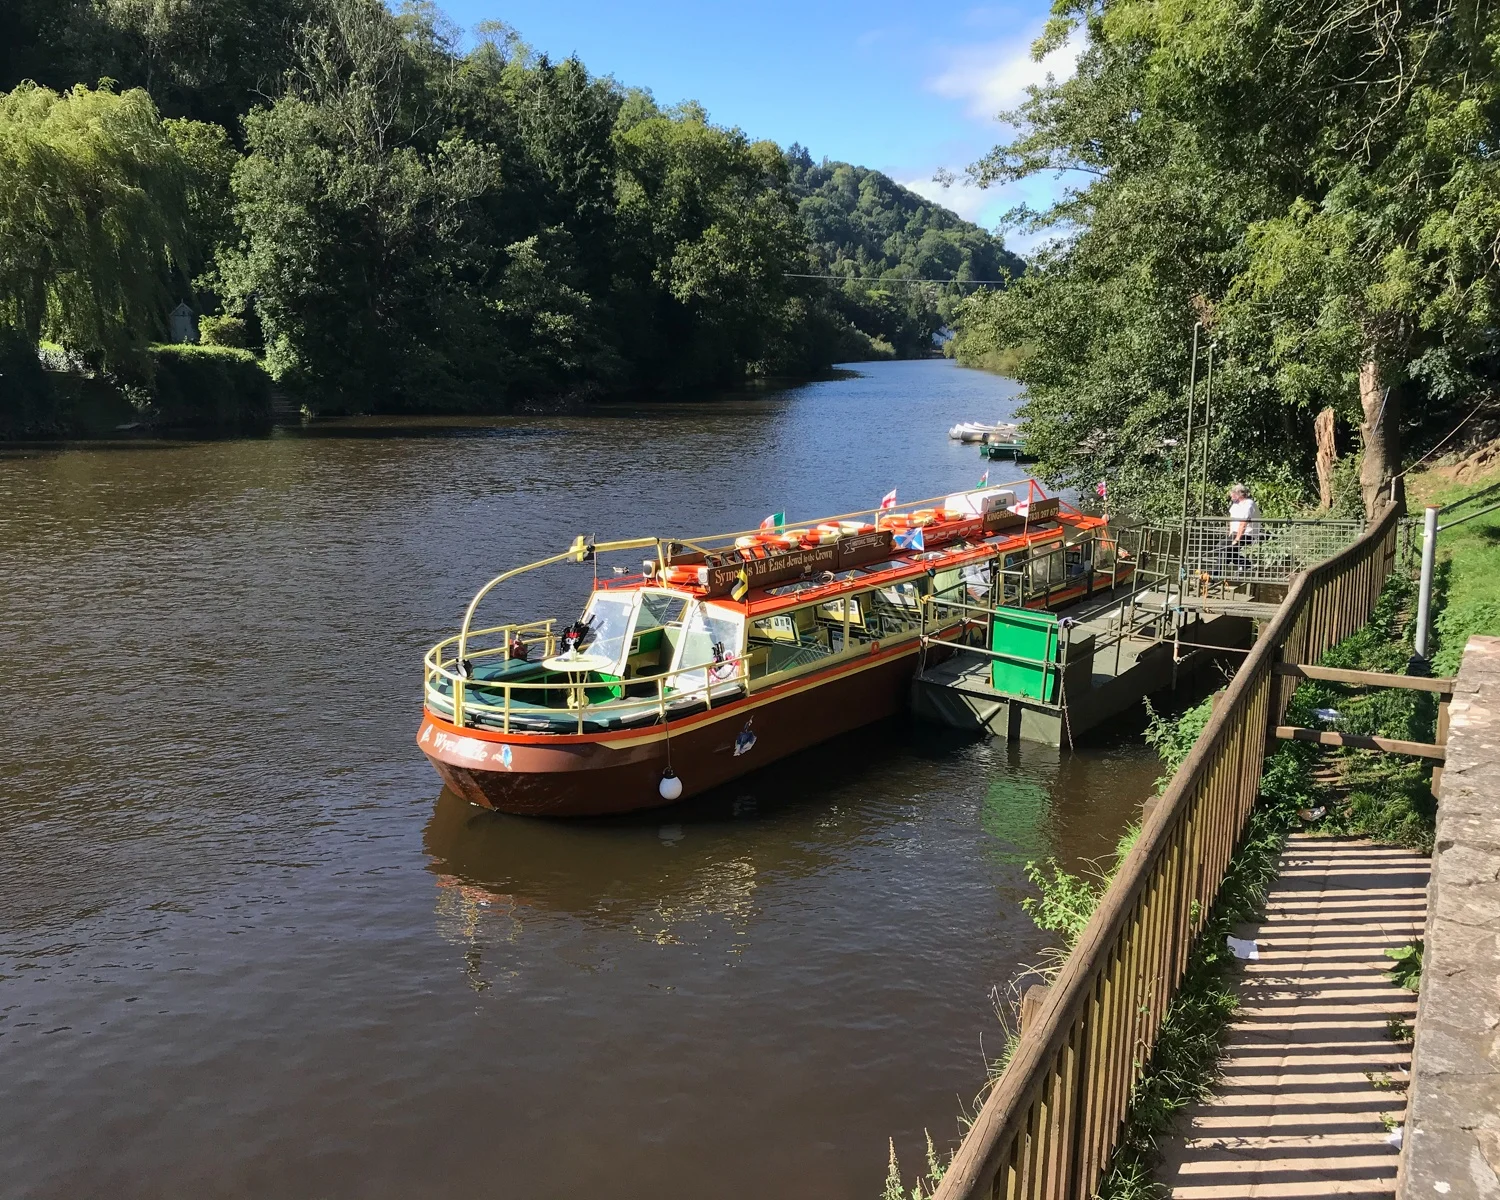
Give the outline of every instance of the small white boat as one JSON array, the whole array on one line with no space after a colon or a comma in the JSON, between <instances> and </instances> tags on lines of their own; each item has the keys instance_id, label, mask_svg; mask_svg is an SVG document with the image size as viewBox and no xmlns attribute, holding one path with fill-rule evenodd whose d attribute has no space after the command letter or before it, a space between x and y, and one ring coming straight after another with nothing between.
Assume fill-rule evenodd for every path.
<instances>
[{"instance_id":1,"label":"small white boat","mask_svg":"<svg viewBox=\"0 0 1500 1200\"><path fill-rule=\"evenodd\" d=\"M966 443L979 443L991 441L1002 442L1009 442L1017 440L1019 433L1019 426L1013 423L986 424L975 422L960 422L949 429L948 435L951 439Z\"/></svg>"}]
</instances>

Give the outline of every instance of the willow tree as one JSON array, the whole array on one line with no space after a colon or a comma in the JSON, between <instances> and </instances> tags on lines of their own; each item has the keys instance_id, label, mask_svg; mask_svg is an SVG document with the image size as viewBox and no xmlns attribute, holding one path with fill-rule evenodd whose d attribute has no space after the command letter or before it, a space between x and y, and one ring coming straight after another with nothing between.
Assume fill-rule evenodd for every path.
<instances>
[{"instance_id":1,"label":"willow tree","mask_svg":"<svg viewBox=\"0 0 1500 1200\"><path fill-rule=\"evenodd\" d=\"M206 257L205 237L223 225L230 149L218 127L163 121L146 92L77 87L62 93L27 83L0 97L0 322L14 327L32 342L51 339L103 366L118 367L164 330L166 310L189 292L189 279Z\"/></svg>"},{"instance_id":2,"label":"willow tree","mask_svg":"<svg viewBox=\"0 0 1500 1200\"><path fill-rule=\"evenodd\" d=\"M1124 452L1139 457L1180 431L1185 336L1194 320L1207 318L1222 349L1215 472L1270 472L1280 463L1311 464L1313 414L1328 404L1360 429L1364 502L1370 510L1401 468L1401 430L1490 385L1500 256L1500 120L1493 55L1500 38L1500 13L1484 3L1425 0L1401 6L1370 0L1113 0L1108 5L1059 3L1039 52L1055 47L1081 27L1087 38L1075 77L1036 88L1017 114L1018 135L971 169L982 184L1071 168L1082 181L1046 212L1022 215L1061 236L1024 288L973 303L965 317L982 330L1032 351L1023 367L1037 439L1064 474L1104 470L1099 447L1124 432L1139 436ZM1149 465L1138 473L1145 493L1154 477Z\"/></svg>"}]
</instances>

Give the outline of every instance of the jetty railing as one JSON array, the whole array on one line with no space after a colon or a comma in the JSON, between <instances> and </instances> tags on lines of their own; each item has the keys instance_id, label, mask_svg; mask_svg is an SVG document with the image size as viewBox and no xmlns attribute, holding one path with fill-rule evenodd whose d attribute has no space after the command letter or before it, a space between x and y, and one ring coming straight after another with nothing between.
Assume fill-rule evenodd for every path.
<instances>
[{"instance_id":1,"label":"jetty railing","mask_svg":"<svg viewBox=\"0 0 1500 1200\"><path fill-rule=\"evenodd\" d=\"M1024 1021L1018 1044L935 1192L936 1200L1084 1200L1094 1194L1114 1152L1134 1086L1150 1061L1159 1028L1184 973L1192 943L1207 917L1257 796L1271 730L1282 718L1298 680L1272 670L1277 663L1315 664L1326 650L1367 622L1395 557L1398 511L1388 507L1355 542L1295 577L1285 598L1216 705L1207 725L1144 822L1142 830L1034 1016Z\"/></svg>"},{"instance_id":2,"label":"jetty railing","mask_svg":"<svg viewBox=\"0 0 1500 1200\"><path fill-rule=\"evenodd\" d=\"M1299 572L1326 561L1353 543L1366 528L1361 520L1257 518L1250 536L1237 545L1229 538L1230 519L1218 518L1190 518L1182 527L1156 530L1161 561L1179 568L1189 581L1205 575L1220 583L1287 583Z\"/></svg>"}]
</instances>

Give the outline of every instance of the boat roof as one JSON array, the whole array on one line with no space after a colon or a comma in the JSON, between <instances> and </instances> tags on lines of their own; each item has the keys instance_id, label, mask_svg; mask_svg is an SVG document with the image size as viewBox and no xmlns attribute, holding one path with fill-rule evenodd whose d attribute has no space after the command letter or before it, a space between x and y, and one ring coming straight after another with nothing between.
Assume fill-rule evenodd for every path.
<instances>
[{"instance_id":1,"label":"boat roof","mask_svg":"<svg viewBox=\"0 0 1500 1200\"><path fill-rule=\"evenodd\" d=\"M759 616L919 577L933 570L950 570L1041 545L1066 542L1069 527L1084 533L1107 527L1107 518L1086 514L1059 499L1057 513L1012 529L960 540L925 551L896 551L889 559L804 578L752 588L741 601L726 595L707 597L710 603L751 616ZM704 588L671 582L643 573L597 579L594 590L613 592L647 589L676 593L687 599L705 600ZM734 540L756 530L671 543L698 550L733 549ZM842 518L825 518L797 524L808 528ZM899 515L921 510L919 506L903 506ZM1034 497L1041 485L1029 480ZM896 515L894 511L884 514L876 512L855 515Z\"/></svg>"}]
</instances>

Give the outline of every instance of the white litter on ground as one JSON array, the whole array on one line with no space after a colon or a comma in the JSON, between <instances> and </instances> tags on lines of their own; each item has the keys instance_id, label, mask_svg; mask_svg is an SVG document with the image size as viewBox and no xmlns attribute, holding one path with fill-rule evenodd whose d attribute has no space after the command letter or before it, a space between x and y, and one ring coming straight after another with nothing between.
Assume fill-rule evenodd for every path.
<instances>
[{"instance_id":1,"label":"white litter on ground","mask_svg":"<svg viewBox=\"0 0 1500 1200\"><path fill-rule=\"evenodd\" d=\"M1239 960L1257 960L1259 956L1256 942L1253 940L1241 939L1230 936L1226 938L1228 947Z\"/></svg>"}]
</instances>

